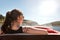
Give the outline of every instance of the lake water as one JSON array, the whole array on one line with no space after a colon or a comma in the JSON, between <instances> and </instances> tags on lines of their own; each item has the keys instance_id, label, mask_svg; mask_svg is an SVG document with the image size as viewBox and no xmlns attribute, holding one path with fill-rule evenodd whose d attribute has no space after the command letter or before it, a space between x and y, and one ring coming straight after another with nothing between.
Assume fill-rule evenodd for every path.
<instances>
[{"instance_id":1,"label":"lake water","mask_svg":"<svg viewBox=\"0 0 60 40\"><path fill-rule=\"evenodd\" d=\"M52 28L55 30L60 31L60 26L53 26Z\"/></svg>"}]
</instances>

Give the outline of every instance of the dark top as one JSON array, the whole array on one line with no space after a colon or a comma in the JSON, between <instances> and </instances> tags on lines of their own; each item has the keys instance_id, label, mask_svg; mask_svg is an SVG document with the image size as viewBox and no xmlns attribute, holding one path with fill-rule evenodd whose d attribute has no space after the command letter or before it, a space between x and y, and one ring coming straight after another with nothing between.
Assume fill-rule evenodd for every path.
<instances>
[{"instance_id":1,"label":"dark top","mask_svg":"<svg viewBox=\"0 0 60 40\"><path fill-rule=\"evenodd\" d=\"M23 33L22 27L21 27L17 30L8 29L8 32L7 30L6 34L10 34L19 33Z\"/></svg>"}]
</instances>

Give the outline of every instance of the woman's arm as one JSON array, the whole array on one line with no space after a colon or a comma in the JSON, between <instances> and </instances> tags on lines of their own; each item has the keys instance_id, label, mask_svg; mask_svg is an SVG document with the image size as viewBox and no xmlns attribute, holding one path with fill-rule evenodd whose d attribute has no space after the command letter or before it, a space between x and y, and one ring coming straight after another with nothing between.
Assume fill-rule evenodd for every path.
<instances>
[{"instance_id":1,"label":"woman's arm","mask_svg":"<svg viewBox=\"0 0 60 40\"><path fill-rule=\"evenodd\" d=\"M37 30L29 27L25 27L24 29L23 27L23 32L35 35L48 35L48 32L43 30Z\"/></svg>"}]
</instances>

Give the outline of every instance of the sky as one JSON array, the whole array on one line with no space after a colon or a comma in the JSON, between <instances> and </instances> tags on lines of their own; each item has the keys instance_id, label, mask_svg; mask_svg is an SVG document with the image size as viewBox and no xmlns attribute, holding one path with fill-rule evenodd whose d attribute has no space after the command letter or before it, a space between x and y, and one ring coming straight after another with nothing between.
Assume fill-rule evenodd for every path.
<instances>
[{"instance_id":1,"label":"sky","mask_svg":"<svg viewBox=\"0 0 60 40\"><path fill-rule=\"evenodd\" d=\"M38 24L42 24L49 23L55 21L60 21L60 0L0 0L0 14L4 15L5 16L7 11L10 11L14 9L17 9L23 12L25 19L30 20L36 21Z\"/></svg>"}]
</instances>

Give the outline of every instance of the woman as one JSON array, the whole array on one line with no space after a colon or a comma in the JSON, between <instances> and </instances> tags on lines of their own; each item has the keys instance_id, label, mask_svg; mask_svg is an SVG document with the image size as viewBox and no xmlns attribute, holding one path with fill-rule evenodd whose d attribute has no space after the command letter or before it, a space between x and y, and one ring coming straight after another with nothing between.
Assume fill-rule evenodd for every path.
<instances>
[{"instance_id":1,"label":"woman","mask_svg":"<svg viewBox=\"0 0 60 40\"><path fill-rule=\"evenodd\" d=\"M47 35L47 31L40 30L36 30L28 27L22 28L22 26L21 26L23 22L24 18L23 14L21 14L23 13L16 9L13 10L6 13L6 18L3 25L2 24L1 31L2 31L1 34L4 34L2 33L7 34L20 33L26 33L33 34L36 35L34 34L39 35Z\"/></svg>"}]
</instances>

